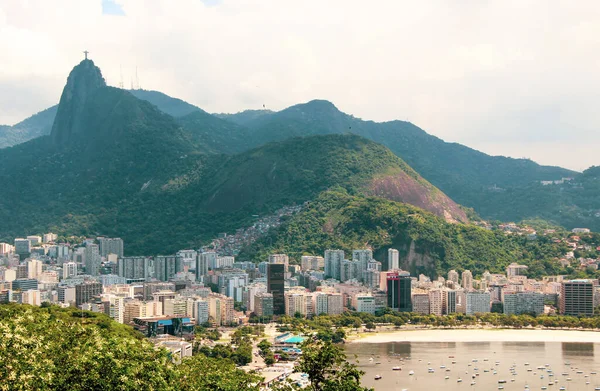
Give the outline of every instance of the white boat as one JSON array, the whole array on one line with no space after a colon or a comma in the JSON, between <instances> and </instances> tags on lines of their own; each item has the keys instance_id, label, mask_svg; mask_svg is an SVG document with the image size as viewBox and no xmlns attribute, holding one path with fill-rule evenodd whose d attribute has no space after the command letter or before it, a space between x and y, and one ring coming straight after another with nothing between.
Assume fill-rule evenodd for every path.
<instances>
[{"instance_id":1,"label":"white boat","mask_svg":"<svg viewBox=\"0 0 600 391\"><path fill-rule=\"evenodd\" d=\"M477 383L474 381L475 380L471 381L471 383L469 384L474 385Z\"/></svg>"},{"instance_id":2,"label":"white boat","mask_svg":"<svg viewBox=\"0 0 600 391\"><path fill-rule=\"evenodd\" d=\"M392 370L397 371L401 370L401 367L397 366L394 366L392 369Z\"/></svg>"},{"instance_id":3,"label":"white boat","mask_svg":"<svg viewBox=\"0 0 600 391\"><path fill-rule=\"evenodd\" d=\"M448 378L449 380L449 376L445 376L446 381Z\"/></svg>"},{"instance_id":4,"label":"white boat","mask_svg":"<svg viewBox=\"0 0 600 391\"><path fill-rule=\"evenodd\" d=\"M409 370L409 375L414 375L414 371L412 369L410 372Z\"/></svg>"},{"instance_id":5,"label":"white boat","mask_svg":"<svg viewBox=\"0 0 600 391\"><path fill-rule=\"evenodd\" d=\"M374 379L377 380L379 380L383 377L380 375L375 375Z\"/></svg>"},{"instance_id":6,"label":"white boat","mask_svg":"<svg viewBox=\"0 0 600 391\"><path fill-rule=\"evenodd\" d=\"M457 382L462 382L462 380L463 379L459 378L458 377Z\"/></svg>"}]
</instances>

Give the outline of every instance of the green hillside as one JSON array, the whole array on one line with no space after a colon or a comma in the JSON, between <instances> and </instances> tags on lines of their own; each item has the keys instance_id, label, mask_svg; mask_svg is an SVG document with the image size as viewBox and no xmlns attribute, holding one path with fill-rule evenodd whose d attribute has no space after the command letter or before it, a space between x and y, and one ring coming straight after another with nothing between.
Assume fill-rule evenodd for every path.
<instances>
[{"instance_id":1,"label":"green hillside","mask_svg":"<svg viewBox=\"0 0 600 391\"><path fill-rule=\"evenodd\" d=\"M322 255L326 249L342 249L350 253L354 249L369 247L374 250L374 257L387 265L387 249L396 247L400 252L401 267L415 275L422 273L434 277L445 274L452 269L461 270L468 269L478 276L486 270L493 272L504 272L506 266L512 262L523 263L530 266L529 275L536 277L564 272L554 258L568 251L564 245L553 243L551 237L541 237L536 241L529 241L524 237L506 235L499 231L491 231L469 225L450 224L432 214L412 206L379 198L351 195L342 189L322 193L307 209L295 215L286 223L246 249L238 256L240 260L264 260L271 253L285 253L297 260L304 254Z\"/></svg>"},{"instance_id":2,"label":"green hillside","mask_svg":"<svg viewBox=\"0 0 600 391\"><path fill-rule=\"evenodd\" d=\"M253 141L257 144L305 135L354 133L384 145L401 158L426 179L460 204L473 208L484 218L515 221L539 217L551 220L568 228L584 226L600 231L600 192L595 192L598 183L587 179L575 172L558 167L542 166L530 160L509 158L501 156L490 156L457 143L448 143L427 133L409 122L393 121L380 123L362 120L342 112L328 101L316 100L304 104L296 105L276 113L265 112L250 119L244 112L227 116L228 120L242 123L254 131ZM575 177L575 186L541 187L540 180L559 180L564 177Z\"/></svg>"},{"instance_id":3,"label":"green hillside","mask_svg":"<svg viewBox=\"0 0 600 391\"><path fill-rule=\"evenodd\" d=\"M50 134L51 129L58 106L56 105L40 112L12 126L0 125L0 148L8 147L22 143L34 138Z\"/></svg>"},{"instance_id":4,"label":"green hillside","mask_svg":"<svg viewBox=\"0 0 600 391\"><path fill-rule=\"evenodd\" d=\"M467 221L466 215L460 207L424 179L385 147L355 135L335 135L301 138L272 143L235 155L214 154L217 145L226 145L228 137L211 135L211 129L225 129L232 134L241 131L238 126L198 110L182 118L189 128L197 125L195 136L172 117L147 101L138 99L127 91L106 86L100 71L91 60L84 60L71 71L63 92L51 134L0 151L0 180L7 185L0 201L0 240L9 241L29 233L54 232L66 235L106 235L122 237L127 244L126 252L130 254L147 254L171 252L188 247L198 247L221 232L229 232L252 223L254 214L270 213L283 206L304 203L333 186L340 186L353 193L375 194L412 203L453 221Z\"/></svg>"},{"instance_id":5,"label":"green hillside","mask_svg":"<svg viewBox=\"0 0 600 391\"><path fill-rule=\"evenodd\" d=\"M399 178L405 186L396 193L396 197L413 194L403 190L408 188L420 194L424 207L443 216L452 216L456 220L466 220L464 212L442 193L424 180L384 147L354 135L332 135L293 139L278 143L272 143L241 154L230 156L205 156L201 163L171 179L167 183L155 182L148 189L144 197L129 203L120 211L113 224L107 222L102 225L108 230L112 224L126 231L128 243L137 248L162 248L175 249L190 246L197 246L221 232L230 232L241 226L253 224L252 215L270 213L282 206L300 204L313 199L321 192L335 186L339 186L354 194L371 192L371 183L377 178Z\"/></svg>"},{"instance_id":6,"label":"green hillside","mask_svg":"<svg viewBox=\"0 0 600 391\"><path fill-rule=\"evenodd\" d=\"M116 323L105 315L71 308L63 309L53 306L45 308L13 304L0 304L0 362L0 390L62 390L79 391L90 390L123 391L146 390L169 391L234 391L239 390L258 391L260 377L241 371L229 358L210 358L202 354L196 354L183 360L181 364L175 365L166 349L159 349L128 326Z\"/></svg>"},{"instance_id":7,"label":"green hillside","mask_svg":"<svg viewBox=\"0 0 600 391\"><path fill-rule=\"evenodd\" d=\"M138 89L131 89L133 90L128 90L131 94L139 99L144 100L149 102L165 113L175 117L182 117L197 111L202 111L201 109L180 99L171 97L158 91Z\"/></svg>"},{"instance_id":8,"label":"green hillside","mask_svg":"<svg viewBox=\"0 0 600 391\"><path fill-rule=\"evenodd\" d=\"M212 153L219 153L232 154L241 152L248 149L247 145L250 134L247 128L240 126L235 123L224 120L209 114L199 109L182 117L177 118L178 122L189 135L194 142Z\"/></svg>"}]
</instances>

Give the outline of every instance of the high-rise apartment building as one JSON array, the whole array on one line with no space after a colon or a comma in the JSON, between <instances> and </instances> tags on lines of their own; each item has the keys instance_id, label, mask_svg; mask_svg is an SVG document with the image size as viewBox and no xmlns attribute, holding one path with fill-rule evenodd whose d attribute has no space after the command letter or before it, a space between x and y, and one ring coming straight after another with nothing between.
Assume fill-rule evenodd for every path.
<instances>
[{"instance_id":1,"label":"high-rise apartment building","mask_svg":"<svg viewBox=\"0 0 600 391\"><path fill-rule=\"evenodd\" d=\"M185 268L186 265L189 269L195 269L197 261L198 252L194 250L181 250L176 253L177 256L181 257L182 260Z\"/></svg>"},{"instance_id":2,"label":"high-rise apartment building","mask_svg":"<svg viewBox=\"0 0 600 391\"><path fill-rule=\"evenodd\" d=\"M353 250L352 256L352 260L357 263L357 269L356 278L360 281L364 281L365 277L365 273L368 268L368 264L373 260L372 250L368 249L362 249L358 250Z\"/></svg>"},{"instance_id":3,"label":"high-rise apartment building","mask_svg":"<svg viewBox=\"0 0 600 391\"><path fill-rule=\"evenodd\" d=\"M377 307L376 298L370 294L360 293L353 296L353 306L357 312L364 312L372 314L375 314Z\"/></svg>"},{"instance_id":4,"label":"high-rise apartment building","mask_svg":"<svg viewBox=\"0 0 600 391\"><path fill-rule=\"evenodd\" d=\"M596 280L590 280L581 279L577 280L564 281L561 285L559 310L561 314L575 316L592 316L594 311L594 289L597 284Z\"/></svg>"},{"instance_id":5,"label":"high-rise apartment building","mask_svg":"<svg viewBox=\"0 0 600 391\"><path fill-rule=\"evenodd\" d=\"M315 315L325 314L330 315L338 315L342 313L344 308L342 295L338 293L333 293L317 292L312 295L313 306L312 307Z\"/></svg>"},{"instance_id":6,"label":"high-rise apartment building","mask_svg":"<svg viewBox=\"0 0 600 391\"><path fill-rule=\"evenodd\" d=\"M37 290L38 288L38 281L35 279L29 279L25 278L21 279L22 278L18 278L13 281L12 282L12 290L15 291Z\"/></svg>"},{"instance_id":7,"label":"high-rise apartment building","mask_svg":"<svg viewBox=\"0 0 600 391\"><path fill-rule=\"evenodd\" d=\"M154 269L155 273L153 277L161 281L167 281L177 273L183 271L183 263L182 258L175 255L164 256L160 255L154 258Z\"/></svg>"},{"instance_id":8,"label":"high-rise apartment building","mask_svg":"<svg viewBox=\"0 0 600 391\"><path fill-rule=\"evenodd\" d=\"M273 294L265 292L261 292L256 294L254 298L254 311L253 311L256 315L260 317L264 317L273 316L274 312L273 301Z\"/></svg>"},{"instance_id":9,"label":"high-rise apartment building","mask_svg":"<svg viewBox=\"0 0 600 391\"><path fill-rule=\"evenodd\" d=\"M195 319L197 325L201 325L207 323L209 320L209 302L206 300L199 299L194 302L194 311L193 316Z\"/></svg>"},{"instance_id":10,"label":"high-rise apartment building","mask_svg":"<svg viewBox=\"0 0 600 391\"><path fill-rule=\"evenodd\" d=\"M446 290L448 291L444 291L445 297L444 303L443 314L450 314L455 313L457 312L456 307L457 298L456 295L456 291L454 290Z\"/></svg>"},{"instance_id":11,"label":"high-rise apartment building","mask_svg":"<svg viewBox=\"0 0 600 391\"><path fill-rule=\"evenodd\" d=\"M14 242L15 252L17 254L23 256L28 256L31 252L31 243L28 239L20 238L16 238Z\"/></svg>"},{"instance_id":12,"label":"high-rise apartment building","mask_svg":"<svg viewBox=\"0 0 600 391\"><path fill-rule=\"evenodd\" d=\"M390 248L389 250L388 248L388 270L396 270L400 269L399 258L399 251L395 249Z\"/></svg>"},{"instance_id":13,"label":"high-rise apartment building","mask_svg":"<svg viewBox=\"0 0 600 391\"><path fill-rule=\"evenodd\" d=\"M216 268L217 258L217 254L214 252L205 252L199 254L197 259L196 270L196 278L199 282L202 277L208 275L208 270Z\"/></svg>"},{"instance_id":14,"label":"high-rise apartment building","mask_svg":"<svg viewBox=\"0 0 600 391\"><path fill-rule=\"evenodd\" d=\"M228 268L232 268L234 263L235 263L235 257L231 256L224 256L222 257L217 257L216 266L215 268L218 269Z\"/></svg>"},{"instance_id":15,"label":"high-rise apartment building","mask_svg":"<svg viewBox=\"0 0 600 391\"><path fill-rule=\"evenodd\" d=\"M503 312L506 314L513 314L517 315L524 314L532 314L539 315L544 313L544 294L536 292L514 292L510 293L506 292L503 296Z\"/></svg>"},{"instance_id":16,"label":"high-rise apartment building","mask_svg":"<svg viewBox=\"0 0 600 391\"><path fill-rule=\"evenodd\" d=\"M429 294L426 291L421 293L413 293L412 298L412 312L420 314L429 314L430 308Z\"/></svg>"},{"instance_id":17,"label":"high-rise apartment building","mask_svg":"<svg viewBox=\"0 0 600 391\"><path fill-rule=\"evenodd\" d=\"M85 262L85 266L86 274L93 276L98 276L100 273L101 262L101 258L99 250L99 246L96 244L92 244L88 243L85 248L84 252Z\"/></svg>"},{"instance_id":18,"label":"high-rise apartment building","mask_svg":"<svg viewBox=\"0 0 600 391\"><path fill-rule=\"evenodd\" d=\"M43 235L43 243L51 243L55 242L58 238L58 235L53 233L47 233Z\"/></svg>"},{"instance_id":19,"label":"high-rise apartment building","mask_svg":"<svg viewBox=\"0 0 600 391\"><path fill-rule=\"evenodd\" d=\"M512 263L506 267L506 275L509 279L513 277L524 275L526 275L526 274L528 267L525 265L520 265L516 263Z\"/></svg>"},{"instance_id":20,"label":"high-rise apartment building","mask_svg":"<svg viewBox=\"0 0 600 391\"><path fill-rule=\"evenodd\" d=\"M78 307L82 304L87 303L93 299L93 298L102 294L102 284L98 282L94 281L84 281L84 282L75 286L76 304Z\"/></svg>"},{"instance_id":21,"label":"high-rise apartment building","mask_svg":"<svg viewBox=\"0 0 600 391\"><path fill-rule=\"evenodd\" d=\"M35 259L31 259L27 261L28 278L31 279L38 279L41 277L43 264L40 260Z\"/></svg>"},{"instance_id":22,"label":"high-rise apartment building","mask_svg":"<svg viewBox=\"0 0 600 391\"><path fill-rule=\"evenodd\" d=\"M345 255L343 250L325 250L325 276L331 278L335 279L340 280L341 272L341 265L344 260Z\"/></svg>"},{"instance_id":23,"label":"high-rise apartment building","mask_svg":"<svg viewBox=\"0 0 600 391\"><path fill-rule=\"evenodd\" d=\"M274 315L281 315L285 314L285 301L284 297L285 289L285 265L281 263L269 263L267 266L267 291L273 295L273 309Z\"/></svg>"},{"instance_id":24,"label":"high-rise apartment building","mask_svg":"<svg viewBox=\"0 0 600 391\"><path fill-rule=\"evenodd\" d=\"M472 274L470 270L464 270L462 274L462 288L468 291L473 289L473 278Z\"/></svg>"},{"instance_id":25,"label":"high-rise apartment building","mask_svg":"<svg viewBox=\"0 0 600 391\"><path fill-rule=\"evenodd\" d=\"M148 279L155 276L154 269L154 261L150 258L139 256L132 257L122 257L117 259L117 274L121 277L128 279Z\"/></svg>"},{"instance_id":26,"label":"high-rise apartment building","mask_svg":"<svg viewBox=\"0 0 600 391\"><path fill-rule=\"evenodd\" d=\"M449 281L453 282L457 287L459 283L459 273L454 270L450 270L448 273L448 281Z\"/></svg>"},{"instance_id":27,"label":"high-rise apartment building","mask_svg":"<svg viewBox=\"0 0 600 391\"><path fill-rule=\"evenodd\" d=\"M208 296L209 308L209 315L215 323L215 324L219 326L224 325L228 325L232 323L234 319L234 303L233 299L219 294L212 294Z\"/></svg>"},{"instance_id":28,"label":"high-rise apartment building","mask_svg":"<svg viewBox=\"0 0 600 391\"><path fill-rule=\"evenodd\" d=\"M62 269L63 268L62 278L65 279L72 277L77 276L78 272L78 267L77 263L73 262L65 262L67 263L63 263Z\"/></svg>"},{"instance_id":29,"label":"high-rise apartment building","mask_svg":"<svg viewBox=\"0 0 600 391\"><path fill-rule=\"evenodd\" d=\"M323 257L317 256L302 256L301 259L301 267L303 271L314 270L323 270L323 269L325 265L325 261Z\"/></svg>"},{"instance_id":30,"label":"high-rise apartment building","mask_svg":"<svg viewBox=\"0 0 600 391\"><path fill-rule=\"evenodd\" d=\"M41 292L38 290L33 289L35 290L31 290L23 291L21 294L21 301L19 301L23 304L27 304L36 306L40 306L41 304Z\"/></svg>"},{"instance_id":31,"label":"high-rise apartment building","mask_svg":"<svg viewBox=\"0 0 600 391\"><path fill-rule=\"evenodd\" d=\"M99 252L102 257L106 257L110 254L115 254L119 257L123 257L124 253L124 246L122 238L108 238L102 237L98 238L99 244Z\"/></svg>"},{"instance_id":32,"label":"high-rise apartment building","mask_svg":"<svg viewBox=\"0 0 600 391\"><path fill-rule=\"evenodd\" d=\"M246 272L239 270L231 269L232 271L228 273L224 273L218 276L218 284L220 293L225 295L234 299L234 301L241 302L243 301L243 295L245 286L249 283L249 276Z\"/></svg>"},{"instance_id":33,"label":"high-rise apartment building","mask_svg":"<svg viewBox=\"0 0 600 391\"><path fill-rule=\"evenodd\" d=\"M439 289L429 290L429 313L439 316L443 315L444 311L444 306L446 297L446 293Z\"/></svg>"},{"instance_id":34,"label":"high-rise apartment building","mask_svg":"<svg viewBox=\"0 0 600 391\"><path fill-rule=\"evenodd\" d=\"M247 310L251 312L255 312L255 301L256 295L260 293L267 293L267 288L266 284L262 283L255 282L255 283L250 284L245 287L246 295L246 302Z\"/></svg>"},{"instance_id":35,"label":"high-rise apartment building","mask_svg":"<svg viewBox=\"0 0 600 391\"><path fill-rule=\"evenodd\" d=\"M285 292L285 314L292 317L298 313L305 317L310 317L313 313L312 298L310 294L306 292L296 291Z\"/></svg>"},{"instance_id":36,"label":"high-rise apartment building","mask_svg":"<svg viewBox=\"0 0 600 391\"><path fill-rule=\"evenodd\" d=\"M72 303L73 305L76 301L76 288L73 286L58 286L57 291L58 301L59 303L68 304Z\"/></svg>"},{"instance_id":37,"label":"high-rise apartment building","mask_svg":"<svg viewBox=\"0 0 600 391\"><path fill-rule=\"evenodd\" d=\"M388 307L401 312L412 312L412 280L408 272L398 271L396 272L391 272L387 273L387 295Z\"/></svg>"},{"instance_id":38,"label":"high-rise apartment building","mask_svg":"<svg viewBox=\"0 0 600 391\"><path fill-rule=\"evenodd\" d=\"M466 306L465 313L468 315L472 315L476 313L485 313L490 312L491 308L491 296L489 292L474 292L466 292Z\"/></svg>"},{"instance_id":39,"label":"high-rise apartment building","mask_svg":"<svg viewBox=\"0 0 600 391\"><path fill-rule=\"evenodd\" d=\"M15 252L15 247L7 243L0 243L0 256L6 256L11 254Z\"/></svg>"},{"instance_id":40,"label":"high-rise apartment building","mask_svg":"<svg viewBox=\"0 0 600 391\"><path fill-rule=\"evenodd\" d=\"M358 262L349 260L342 260L340 267L340 274L339 279L342 283L357 278L358 272Z\"/></svg>"},{"instance_id":41,"label":"high-rise apartment building","mask_svg":"<svg viewBox=\"0 0 600 391\"><path fill-rule=\"evenodd\" d=\"M42 237L37 235L29 235L31 236L27 236L27 240L29 240L31 244L31 246L36 246L42 243Z\"/></svg>"}]
</instances>

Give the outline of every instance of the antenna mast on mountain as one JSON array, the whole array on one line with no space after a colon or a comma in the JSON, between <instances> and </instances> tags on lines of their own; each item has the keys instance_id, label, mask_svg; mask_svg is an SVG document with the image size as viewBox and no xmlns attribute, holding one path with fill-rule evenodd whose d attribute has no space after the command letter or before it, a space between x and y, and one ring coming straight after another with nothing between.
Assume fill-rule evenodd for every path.
<instances>
[{"instance_id":1,"label":"antenna mast on mountain","mask_svg":"<svg viewBox=\"0 0 600 391\"><path fill-rule=\"evenodd\" d=\"M136 65L135 81L135 85L137 90L141 89L140 88L138 74L138 69Z\"/></svg>"},{"instance_id":2,"label":"antenna mast on mountain","mask_svg":"<svg viewBox=\"0 0 600 391\"><path fill-rule=\"evenodd\" d=\"M122 70L122 65L120 65L120 77L119 88L124 89L123 75Z\"/></svg>"}]
</instances>

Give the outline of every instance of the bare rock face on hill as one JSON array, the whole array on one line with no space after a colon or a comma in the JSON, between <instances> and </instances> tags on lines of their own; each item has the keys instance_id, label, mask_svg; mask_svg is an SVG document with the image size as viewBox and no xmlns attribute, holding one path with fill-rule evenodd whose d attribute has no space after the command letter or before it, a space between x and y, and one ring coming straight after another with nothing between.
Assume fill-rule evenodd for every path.
<instances>
[{"instance_id":1,"label":"bare rock face on hill","mask_svg":"<svg viewBox=\"0 0 600 391\"><path fill-rule=\"evenodd\" d=\"M62 93L57 113L54 122L51 133L52 138L55 143L61 144L66 142L76 135L82 134L85 130L84 111L87 103L91 96L99 89L107 86L99 68L95 66L93 60L85 59L81 63L74 67L69 76Z\"/></svg>"},{"instance_id":2,"label":"bare rock face on hill","mask_svg":"<svg viewBox=\"0 0 600 391\"><path fill-rule=\"evenodd\" d=\"M375 177L371 182L367 191L367 194L384 198L395 201L407 203L429 211L443 218L448 222L458 223L457 222L467 223L468 219L465 212L452 200L442 192L427 183L423 183L410 176L404 171L398 170L396 173L388 175Z\"/></svg>"}]
</instances>

